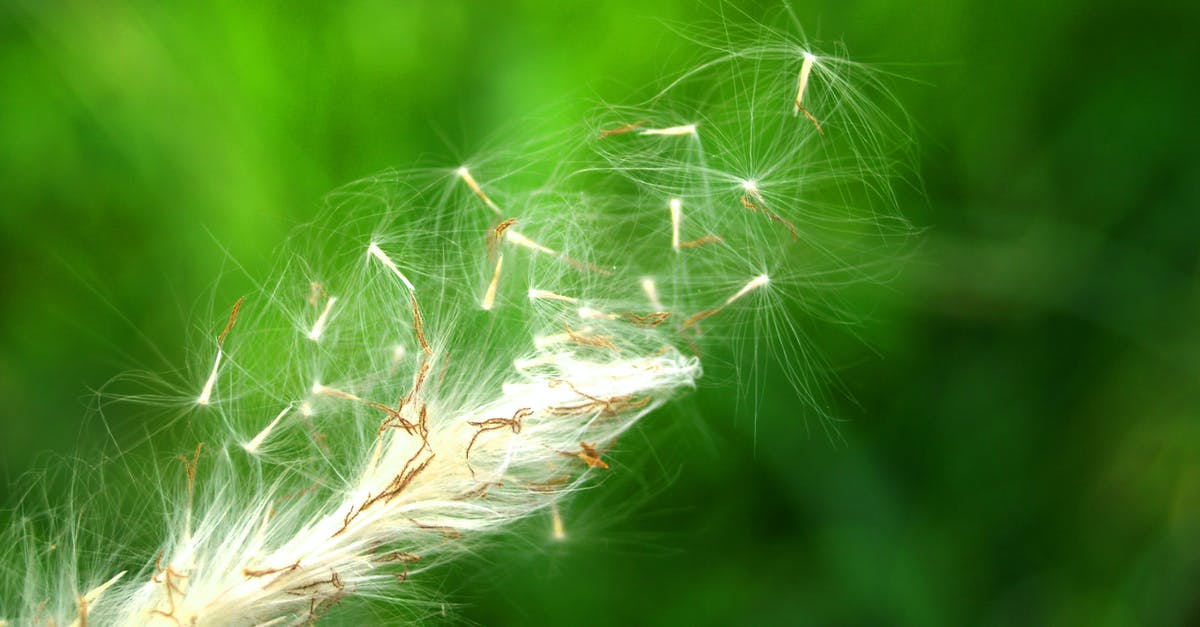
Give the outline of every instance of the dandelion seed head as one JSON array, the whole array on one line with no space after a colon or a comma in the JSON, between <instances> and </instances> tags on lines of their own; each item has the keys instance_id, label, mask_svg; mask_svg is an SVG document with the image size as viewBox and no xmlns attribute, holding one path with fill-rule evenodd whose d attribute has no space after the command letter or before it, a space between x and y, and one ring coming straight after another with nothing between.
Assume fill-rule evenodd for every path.
<instances>
[{"instance_id":1,"label":"dandelion seed head","mask_svg":"<svg viewBox=\"0 0 1200 627\"><path fill-rule=\"evenodd\" d=\"M471 166L394 170L332 192L326 217L293 239L281 268L239 312L240 301L212 352L212 332L176 396L205 409L194 427L207 446L172 472L161 470L167 527L153 553L139 554L133 568L99 568L84 587L72 580L52 610L69 621L80 597L88 599L90 615L108 623L302 624L349 594L399 599L447 560L468 552L517 519L548 515L551 541L567 538L559 503L598 476L622 469L614 443L650 413L698 384L712 350L732 352L747 371L765 367L757 355L769 355L795 386L800 406L823 418L821 368L798 316L842 319L837 290L881 275L881 246L908 229L892 210L887 178L895 129L882 110L879 81L867 70L781 35L747 47L723 45L641 105L603 107L589 131L562 141L505 140L502 150L470 157ZM793 116L800 108L821 123Z\"/></svg>"}]
</instances>

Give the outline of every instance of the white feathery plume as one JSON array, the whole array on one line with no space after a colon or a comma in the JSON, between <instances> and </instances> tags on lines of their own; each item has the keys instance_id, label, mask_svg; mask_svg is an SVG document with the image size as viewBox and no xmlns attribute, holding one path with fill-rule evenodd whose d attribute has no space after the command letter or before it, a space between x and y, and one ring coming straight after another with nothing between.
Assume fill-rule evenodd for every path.
<instances>
[{"instance_id":1,"label":"white feathery plume","mask_svg":"<svg viewBox=\"0 0 1200 627\"><path fill-rule=\"evenodd\" d=\"M41 562L43 552L29 551L29 572L50 583L28 591L20 605L0 604L0 615L18 624L269 625L309 623L348 597L402 598L411 579L432 577L432 569L514 522L541 511L553 517L553 539L567 536L558 503L619 460L618 439L648 413L695 385L701 374L701 346L764 339L813 412L823 411L797 312L842 313L824 295L843 285L878 278L881 245L910 232L903 220L889 215L888 154L897 128L882 115L889 99L867 70L771 33L761 45L720 54L681 76L644 106L609 108L582 142L500 165L543 180L529 187L513 182L486 159L451 170L405 170L353 184L331 195L328 226L311 229L271 284L280 287L237 300L217 341L213 362L195 366L186 401L199 445L183 462L183 491L161 497L171 505L156 547L79 572ZM704 132L679 120L704 120Z\"/></svg>"}]
</instances>

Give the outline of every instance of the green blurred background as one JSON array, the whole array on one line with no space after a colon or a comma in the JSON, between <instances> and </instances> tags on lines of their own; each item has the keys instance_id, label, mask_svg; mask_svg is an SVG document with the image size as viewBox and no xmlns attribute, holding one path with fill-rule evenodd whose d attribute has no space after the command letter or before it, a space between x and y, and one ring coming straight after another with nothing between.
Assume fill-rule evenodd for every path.
<instances>
[{"instance_id":1,"label":"green blurred background","mask_svg":"<svg viewBox=\"0 0 1200 627\"><path fill-rule=\"evenodd\" d=\"M491 624L627 624L1166 625L1200 623L1200 136L1200 11L1195 3L1088 1L986 3L952 0L908 3L818 1L793 3L810 34L912 79L892 84L918 127L920 185L900 188L902 210L926 232L898 281L862 300L871 320L860 329L866 344L833 338L826 347L849 394L838 398L843 441L832 441L806 421L785 389L769 379L755 426L748 404L712 389L656 416L629 457L650 460L569 507L570 542L546 545L543 520L451 572L441 588L456 602L452 619ZM315 215L324 193L347 181L426 156L451 165L502 127L538 108L558 104L547 130L575 121L599 99L621 101L672 67L665 59L689 49L662 24L716 19L722 6L679 1L531 2L391 2L357 0L330 4L260 3L4 2L0 9L0 500L10 507L19 496L11 485L51 453L96 459L108 438L103 420L86 420L91 390L123 370L179 368L196 317L245 290L231 259L260 275L289 229ZM726 14L777 15L779 3L724 4ZM149 415L111 417L114 428L138 431Z\"/></svg>"}]
</instances>

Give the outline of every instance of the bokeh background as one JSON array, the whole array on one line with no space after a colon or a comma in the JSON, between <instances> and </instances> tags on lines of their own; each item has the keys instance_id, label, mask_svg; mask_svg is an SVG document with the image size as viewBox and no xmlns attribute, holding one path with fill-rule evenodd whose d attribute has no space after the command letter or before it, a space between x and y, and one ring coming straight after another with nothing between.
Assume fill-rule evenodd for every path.
<instances>
[{"instance_id":1,"label":"bokeh background","mask_svg":"<svg viewBox=\"0 0 1200 627\"><path fill-rule=\"evenodd\" d=\"M449 573L439 587L456 603L447 620L488 624L610 624L1167 625L1200 623L1200 117L1200 25L1196 3L1087 1L993 3L793 1L810 35L908 78L891 84L917 125L916 183L899 187L902 211L925 232L897 280L862 297L861 341L832 336L824 350L840 368L839 440L812 426L786 388L769 378L755 417L746 399L712 388L653 418L629 458L648 460L570 506L568 543L547 544L541 520ZM603 2L273 2L162 3L5 0L0 15L0 503L14 505L23 474L66 454L97 459L111 428L137 431L151 415L95 417L90 391L129 368L170 369L183 363L196 316L241 294L234 263L263 273L288 230L316 214L324 193L349 180L428 157L448 163L480 147L493 131L552 103L555 113L538 132L573 123L600 99L620 101L661 75L688 44L663 25L776 15L779 3L607 0Z\"/></svg>"}]
</instances>

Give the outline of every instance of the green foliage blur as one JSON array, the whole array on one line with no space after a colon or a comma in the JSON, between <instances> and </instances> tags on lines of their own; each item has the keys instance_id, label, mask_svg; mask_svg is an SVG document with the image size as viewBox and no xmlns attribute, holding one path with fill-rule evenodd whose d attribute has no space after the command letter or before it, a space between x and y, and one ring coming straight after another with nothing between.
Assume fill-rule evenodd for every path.
<instances>
[{"instance_id":1,"label":"green foliage blur","mask_svg":"<svg viewBox=\"0 0 1200 627\"><path fill-rule=\"evenodd\" d=\"M898 280L853 295L867 318L853 339L834 335L823 348L840 371L837 439L804 415L783 381L767 375L759 399L711 388L655 416L629 446L631 458L647 458L567 508L567 542L544 542L548 521L530 521L517 536L458 566L438 586L452 602L450 620L492 624L841 625L1174 625L1200 622L1200 137L1200 12L1194 3L1091 1L992 3L948 0L912 3L793 1L810 35L902 77L891 83L918 128L916 175L900 186L901 210L925 232ZM599 100L625 101L688 58L687 23L779 16L779 2L702 4L682 0L579 2L161 2L7 1L0 9L0 501L10 508L21 497L22 475L66 455L96 461L114 437L155 430L154 411L98 417L90 393L122 370L178 368L188 357L188 336L244 291L271 266L271 253L293 227L315 216L324 193L349 180L419 161L453 165L501 129L554 104L530 135L573 124Z\"/></svg>"}]
</instances>

